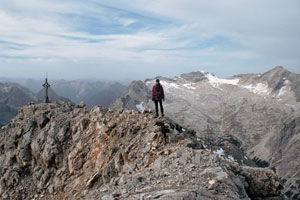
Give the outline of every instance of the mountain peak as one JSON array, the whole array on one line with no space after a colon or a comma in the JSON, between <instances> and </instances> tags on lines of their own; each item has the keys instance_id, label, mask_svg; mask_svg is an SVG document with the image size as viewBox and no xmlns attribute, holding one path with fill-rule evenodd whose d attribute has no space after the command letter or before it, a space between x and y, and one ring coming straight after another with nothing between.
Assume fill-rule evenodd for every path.
<instances>
[{"instance_id":1,"label":"mountain peak","mask_svg":"<svg viewBox=\"0 0 300 200\"><path fill-rule=\"evenodd\" d=\"M128 87L124 93L122 97L118 98L114 103L110 105L110 107L116 109L125 108L136 110L137 108L137 102L147 102L150 98L151 100L151 91L144 82L143 82L139 80L137 81L133 81Z\"/></svg>"},{"instance_id":2,"label":"mountain peak","mask_svg":"<svg viewBox=\"0 0 300 200\"><path fill-rule=\"evenodd\" d=\"M252 198L279 197L281 189L278 177L269 169L246 167L238 164L225 157L223 150L209 151L203 148L202 141L197 139L194 132L187 129L180 128L180 126L165 118L155 118L151 112L140 113L132 110L114 110L101 107L96 107L90 110L86 107L76 106L66 103L61 103L37 104L30 104L21 108L17 117L13 119L9 125L0 129L0 167L1 183L0 194L2 199L31 199L35 198L54 199L112 199L116 196L121 199L141 199L145 197L149 199L164 199L171 198L178 199L192 197L214 199L224 199L224 195L231 199Z\"/></svg>"},{"instance_id":3,"label":"mountain peak","mask_svg":"<svg viewBox=\"0 0 300 200\"><path fill-rule=\"evenodd\" d=\"M195 83L203 80L207 80L207 77L205 76L207 73L203 71L195 71L197 72L193 72L182 74L181 73L180 77L190 82L191 82Z\"/></svg>"},{"instance_id":4,"label":"mountain peak","mask_svg":"<svg viewBox=\"0 0 300 200\"><path fill-rule=\"evenodd\" d=\"M265 73L271 72L275 73L282 72L288 72L288 70L287 70L282 66L277 66L267 72Z\"/></svg>"}]
</instances>

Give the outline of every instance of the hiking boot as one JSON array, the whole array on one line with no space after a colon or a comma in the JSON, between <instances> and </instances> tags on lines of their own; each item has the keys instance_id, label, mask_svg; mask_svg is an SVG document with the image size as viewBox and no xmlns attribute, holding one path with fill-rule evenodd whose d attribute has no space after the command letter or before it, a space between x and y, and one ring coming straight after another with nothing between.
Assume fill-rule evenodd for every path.
<instances>
[{"instance_id":1,"label":"hiking boot","mask_svg":"<svg viewBox=\"0 0 300 200\"><path fill-rule=\"evenodd\" d=\"M163 117L164 117L164 114L160 115Z\"/></svg>"}]
</instances>

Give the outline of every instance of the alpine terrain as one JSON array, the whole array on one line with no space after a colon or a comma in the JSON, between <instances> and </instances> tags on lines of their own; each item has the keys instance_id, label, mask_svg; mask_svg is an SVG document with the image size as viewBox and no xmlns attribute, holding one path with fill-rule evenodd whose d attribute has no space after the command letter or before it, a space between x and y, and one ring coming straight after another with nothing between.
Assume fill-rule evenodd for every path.
<instances>
[{"instance_id":1,"label":"alpine terrain","mask_svg":"<svg viewBox=\"0 0 300 200\"><path fill-rule=\"evenodd\" d=\"M158 77L165 91L166 100L164 104L167 117L156 117L152 110L151 90L156 78L143 81L133 81L122 96L109 108L97 106L91 109L84 104L75 105L66 101L36 104L32 101L20 108L16 117L0 129L0 199L95 199L112 200L157 199L162 200L173 199L177 200L182 199L194 200L211 199L221 200L226 199L270 199L299 199L300 178L299 165L300 116L299 103L299 75L288 71L281 67L277 67L263 74L238 75L228 79L221 79L208 72L194 72L173 78Z\"/></svg>"},{"instance_id":2,"label":"alpine terrain","mask_svg":"<svg viewBox=\"0 0 300 200\"><path fill-rule=\"evenodd\" d=\"M164 103L165 111L166 116L185 127L195 130L197 138L203 138L207 141L221 141L225 138L229 138L243 152L253 161L259 166L271 169L281 178L284 186L284 192L289 199L299 199L300 197L300 121L300 75L288 71L282 67L275 67L274 69L262 74L244 74L225 79L218 78L214 74L202 71L183 74L178 77L171 78L159 77L143 81L135 81L128 87L126 91L110 108L124 108L133 109L141 111L148 108L153 108L154 104L151 100L151 91L156 79L159 78L162 86L164 87L166 99ZM241 156L240 154L230 154L233 161L238 161ZM228 145L225 143L221 150L224 152Z\"/></svg>"}]
</instances>

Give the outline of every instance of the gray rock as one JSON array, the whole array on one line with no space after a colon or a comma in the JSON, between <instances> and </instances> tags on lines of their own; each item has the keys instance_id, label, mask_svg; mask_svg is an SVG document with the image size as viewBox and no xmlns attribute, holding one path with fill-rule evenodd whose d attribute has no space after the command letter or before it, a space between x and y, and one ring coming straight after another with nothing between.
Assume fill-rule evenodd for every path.
<instances>
[{"instance_id":1,"label":"gray rock","mask_svg":"<svg viewBox=\"0 0 300 200\"><path fill-rule=\"evenodd\" d=\"M257 197L263 198L280 196L281 192L283 188L279 180L274 173L274 172L268 169L262 169L258 168L258 169L246 167L243 167L242 172L246 179L246 181L249 185L247 189L247 194L252 198L259 198Z\"/></svg>"},{"instance_id":2,"label":"gray rock","mask_svg":"<svg viewBox=\"0 0 300 200\"><path fill-rule=\"evenodd\" d=\"M269 194L279 198L281 194L276 175L269 171L256 168L243 168L239 163L230 161L224 156L217 155L208 150L198 148L202 145L203 140L199 140L194 132L182 127L167 118L156 118L150 113L141 113L125 109L121 111L99 107L91 111L86 108L79 108L64 102L56 103L29 105L22 107L22 117L18 116L12 121L11 125L0 129L0 167L1 171L0 194L5 199L33 199L37 194L40 199L104 199L183 199L249 199L254 192L257 198L267 198ZM45 126L37 125L43 123L38 119L43 119L46 112L49 120ZM180 135L175 134L174 140L168 139L175 129ZM34 110L37 122L31 117ZM20 135L15 133L24 129ZM267 194L262 191L268 189ZM266 182L266 186L261 184Z\"/></svg>"},{"instance_id":3,"label":"gray rock","mask_svg":"<svg viewBox=\"0 0 300 200\"><path fill-rule=\"evenodd\" d=\"M137 109L136 105L140 103L141 102L147 102L152 98L151 95L151 90L141 81L133 81L128 87L124 93L124 95L115 101L110 107L115 109L126 108L130 109L137 110Z\"/></svg>"}]
</instances>

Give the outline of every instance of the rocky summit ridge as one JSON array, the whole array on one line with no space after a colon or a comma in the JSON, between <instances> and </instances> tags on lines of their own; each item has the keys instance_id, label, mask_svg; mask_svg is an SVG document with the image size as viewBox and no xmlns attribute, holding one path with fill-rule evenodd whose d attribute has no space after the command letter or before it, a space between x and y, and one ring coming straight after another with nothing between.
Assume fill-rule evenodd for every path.
<instances>
[{"instance_id":1,"label":"rocky summit ridge","mask_svg":"<svg viewBox=\"0 0 300 200\"><path fill-rule=\"evenodd\" d=\"M21 108L17 116L7 125L0 129L0 199L129 199L254 199L283 199L281 181L271 169L257 168L252 164L244 154L240 160L233 160L225 150L236 152L240 151L233 138L225 138L221 141L209 141L202 137L197 137L195 132L180 126L167 118L155 118L150 109L142 112L124 109L116 110L99 107L95 107L90 110L83 104L76 106L66 102L44 104L29 104Z\"/></svg>"}]
</instances>

